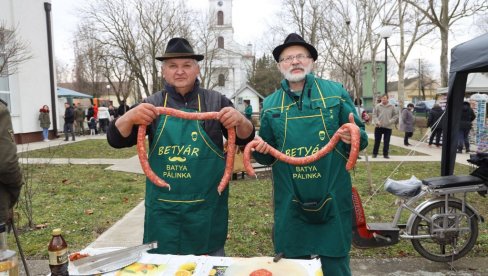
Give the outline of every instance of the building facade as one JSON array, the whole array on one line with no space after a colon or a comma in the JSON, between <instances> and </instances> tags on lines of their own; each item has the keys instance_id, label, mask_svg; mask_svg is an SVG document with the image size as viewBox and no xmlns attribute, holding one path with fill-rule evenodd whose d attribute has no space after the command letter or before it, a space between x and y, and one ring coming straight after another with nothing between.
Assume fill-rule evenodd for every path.
<instances>
[{"instance_id":1,"label":"building facade","mask_svg":"<svg viewBox=\"0 0 488 276\"><path fill-rule=\"evenodd\" d=\"M206 54L207 64L206 68L201 68L210 72L209 76L211 79L209 88L220 92L232 100L232 96L241 88L246 86L248 73L251 68L254 57L252 50L252 45L242 46L234 40L234 29L232 23L232 0L209 0L209 15L210 19L209 32L211 34L210 45L215 45L214 49L210 49L210 54Z\"/></svg>"},{"instance_id":2,"label":"building facade","mask_svg":"<svg viewBox=\"0 0 488 276\"><path fill-rule=\"evenodd\" d=\"M15 37L28 45L28 52L31 58L17 66L15 73L0 76L0 98L8 103L11 114L16 143L25 143L42 140L41 130L38 119L39 111L44 104L50 107L51 113L56 110L56 99L52 97L54 90L51 84L52 74L50 70L50 63L48 41L48 22L47 18L51 18L50 12L51 0L1 0L0 5L0 19L8 30L15 31ZM9 43L0 38L0 56ZM54 125L51 124L51 131Z\"/></svg>"}]
</instances>

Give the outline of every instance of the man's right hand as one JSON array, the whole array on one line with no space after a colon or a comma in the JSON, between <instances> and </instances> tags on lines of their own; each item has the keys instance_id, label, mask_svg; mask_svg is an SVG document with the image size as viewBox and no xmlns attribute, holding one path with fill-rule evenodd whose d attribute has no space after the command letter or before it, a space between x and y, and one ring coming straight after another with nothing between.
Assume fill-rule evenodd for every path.
<instances>
[{"instance_id":1,"label":"man's right hand","mask_svg":"<svg viewBox=\"0 0 488 276\"><path fill-rule=\"evenodd\" d=\"M159 114L157 109L154 105L147 103L141 103L128 111L115 122L115 125L123 137L128 137L130 134L134 125L148 125L152 123L156 119Z\"/></svg>"}]
</instances>

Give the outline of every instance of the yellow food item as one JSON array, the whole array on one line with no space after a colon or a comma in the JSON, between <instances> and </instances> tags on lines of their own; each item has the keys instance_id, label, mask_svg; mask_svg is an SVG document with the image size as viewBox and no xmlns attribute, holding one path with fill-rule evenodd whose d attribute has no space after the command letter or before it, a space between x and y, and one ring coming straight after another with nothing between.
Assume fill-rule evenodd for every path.
<instances>
[{"instance_id":1,"label":"yellow food item","mask_svg":"<svg viewBox=\"0 0 488 276\"><path fill-rule=\"evenodd\" d=\"M323 276L323 272L321 268L320 268L315 272L315 276Z\"/></svg>"},{"instance_id":2,"label":"yellow food item","mask_svg":"<svg viewBox=\"0 0 488 276\"><path fill-rule=\"evenodd\" d=\"M145 264L136 262L120 270L115 273L116 276L122 276L153 275L160 275L162 271L166 270L166 265L162 264L161 265L151 264Z\"/></svg>"},{"instance_id":3,"label":"yellow food item","mask_svg":"<svg viewBox=\"0 0 488 276\"><path fill-rule=\"evenodd\" d=\"M189 262L185 263L181 265L180 264L179 270L184 270L192 272L196 269L197 264L194 262Z\"/></svg>"},{"instance_id":4,"label":"yellow food item","mask_svg":"<svg viewBox=\"0 0 488 276\"><path fill-rule=\"evenodd\" d=\"M190 276L193 274L189 271L185 270L180 270L176 271L176 272L174 276Z\"/></svg>"},{"instance_id":5,"label":"yellow food item","mask_svg":"<svg viewBox=\"0 0 488 276\"><path fill-rule=\"evenodd\" d=\"M216 269L212 269L209 273L209 276L213 276L217 273Z\"/></svg>"}]
</instances>

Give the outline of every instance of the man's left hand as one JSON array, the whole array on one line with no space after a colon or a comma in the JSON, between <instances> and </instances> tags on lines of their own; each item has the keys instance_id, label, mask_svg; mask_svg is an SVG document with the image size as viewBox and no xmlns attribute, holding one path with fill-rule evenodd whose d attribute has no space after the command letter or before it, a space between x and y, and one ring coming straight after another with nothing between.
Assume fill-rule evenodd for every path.
<instances>
[{"instance_id":1,"label":"man's left hand","mask_svg":"<svg viewBox=\"0 0 488 276\"><path fill-rule=\"evenodd\" d=\"M246 120L244 116L238 111L234 108L230 107L225 107L219 112L218 119L222 124L225 128L229 128L236 127L240 125Z\"/></svg>"},{"instance_id":2,"label":"man's left hand","mask_svg":"<svg viewBox=\"0 0 488 276\"><path fill-rule=\"evenodd\" d=\"M343 142L347 144L351 144L351 135L349 129L345 128L347 129L339 129L337 132L340 137L342 141Z\"/></svg>"}]
</instances>

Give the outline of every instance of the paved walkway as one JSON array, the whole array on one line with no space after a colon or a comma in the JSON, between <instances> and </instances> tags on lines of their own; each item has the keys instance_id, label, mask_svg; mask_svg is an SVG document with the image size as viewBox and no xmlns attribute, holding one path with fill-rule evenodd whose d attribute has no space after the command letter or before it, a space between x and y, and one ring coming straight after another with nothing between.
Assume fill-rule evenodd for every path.
<instances>
[{"instance_id":1,"label":"paved walkway","mask_svg":"<svg viewBox=\"0 0 488 276\"><path fill-rule=\"evenodd\" d=\"M456 262L454 271L448 264L433 263L422 258L416 258L408 259L403 258L399 259L375 260L351 260L351 267L354 275L488 275L488 258L468 259L464 258ZM93 248L112 247L125 247L138 245L142 243L144 215L144 201L143 201L107 230L88 246ZM22 158L21 162L36 163L48 162L54 164L106 164L113 165L106 169L128 172L142 173L138 158L138 156L126 159L86 159L64 158L49 159L41 158ZM413 146L407 147L403 145L403 138L392 136L391 145L409 149L425 154L419 155L410 154L406 156L390 156L390 159L386 159L381 156L374 158L370 156L364 156L358 161L363 162L367 160L371 162L413 161L420 162L441 160L441 148L431 147L424 143L411 140ZM32 150L72 143L61 140L55 140L48 142L38 142L25 145L18 145L19 152ZM456 162L467 165L468 154L458 154ZM84 137L77 137L77 141L82 141L86 139L105 139L105 136L86 136ZM41 260L40 266L45 265ZM38 275L34 271L33 275Z\"/></svg>"}]
</instances>

